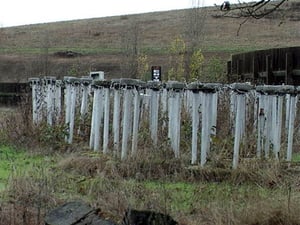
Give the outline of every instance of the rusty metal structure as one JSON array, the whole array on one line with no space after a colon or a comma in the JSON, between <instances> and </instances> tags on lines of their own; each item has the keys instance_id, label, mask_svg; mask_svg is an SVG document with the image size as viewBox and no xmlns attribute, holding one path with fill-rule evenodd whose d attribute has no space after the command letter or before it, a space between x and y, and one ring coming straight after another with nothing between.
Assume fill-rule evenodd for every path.
<instances>
[{"instance_id":1,"label":"rusty metal structure","mask_svg":"<svg viewBox=\"0 0 300 225\"><path fill-rule=\"evenodd\" d=\"M296 85L300 85L300 47L289 47L287 48L278 48L263 50L254 51L232 55L231 60L227 65L227 73L229 82L251 82L255 84L265 84L276 85L281 84Z\"/></svg>"}]
</instances>

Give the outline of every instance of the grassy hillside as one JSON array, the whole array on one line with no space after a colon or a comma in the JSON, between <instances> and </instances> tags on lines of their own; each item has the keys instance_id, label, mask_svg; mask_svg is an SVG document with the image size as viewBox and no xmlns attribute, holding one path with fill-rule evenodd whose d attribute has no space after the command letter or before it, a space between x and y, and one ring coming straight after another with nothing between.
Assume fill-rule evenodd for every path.
<instances>
[{"instance_id":1,"label":"grassy hillside","mask_svg":"<svg viewBox=\"0 0 300 225\"><path fill-rule=\"evenodd\" d=\"M130 75L122 74L120 67L122 60L122 50L124 46L124 34L132 29L134 23L137 28L140 51L147 55L149 65L163 65L163 71L168 71L168 48L175 37L184 36L188 22L187 16L192 10L177 10L171 11L90 19L22 26L0 29L0 82L17 81L26 81L28 77L47 75L53 75L59 77L70 75L82 76L91 70L104 70L109 78L123 76L130 77ZM232 53L259 49L292 46L300 45L300 21L299 10L294 7L297 1L288 1L282 11L266 19L260 20L251 20L243 25L237 37L237 31L242 20L216 17L219 12L213 7L206 8L201 11L204 24L202 35L201 47L207 63L211 57L218 57L224 65ZM75 57L64 57L57 52L73 51L79 54Z\"/></svg>"}]
</instances>

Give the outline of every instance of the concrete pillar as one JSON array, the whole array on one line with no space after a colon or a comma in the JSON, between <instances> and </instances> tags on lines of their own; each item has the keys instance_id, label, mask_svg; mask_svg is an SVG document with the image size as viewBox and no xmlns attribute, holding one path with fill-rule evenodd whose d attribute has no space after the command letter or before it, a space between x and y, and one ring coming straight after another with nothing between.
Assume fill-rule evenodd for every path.
<instances>
[{"instance_id":1,"label":"concrete pillar","mask_svg":"<svg viewBox=\"0 0 300 225\"><path fill-rule=\"evenodd\" d=\"M180 153L180 140L181 120L181 116L182 96L184 91L185 85L185 84L180 82L174 81L169 81L166 83L166 87L168 91L168 102L169 128L168 137L170 138L171 146L174 152L175 157L179 159Z\"/></svg>"},{"instance_id":2,"label":"concrete pillar","mask_svg":"<svg viewBox=\"0 0 300 225\"><path fill-rule=\"evenodd\" d=\"M202 93L202 116L201 120L202 124L201 133L201 154L200 165L203 166L206 164L207 158L207 154L209 153L210 149L211 135L215 135L216 133L217 112L216 105L217 101L217 97L216 93L219 89L220 88L220 84L214 83L206 83L199 89Z\"/></svg>"},{"instance_id":3,"label":"concrete pillar","mask_svg":"<svg viewBox=\"0 0 300 225\"><path fill-rule=\"evenodd\" d=\"M253 87L250 85L243 83L235 83L231 85L231 87L234 92L235 97L236 101L235 124L234 131L234 142L233 163L233 169L236 169L238 165L239 159L239 152L242 139L245 133L246 105L246 95Z\"/></svg>"},{"instance_id":4,"label":"concrete pillar","mask_svg":"<svg viewBox=\"0 0 300 225\"><path fill-rule=\"evenodd\" d=\"M187 89L191 92L192 104L192 154L191 163L193 164L197 164L198 162L198 132L200 120L201 107L202 101L201 95L200 91L203 84L199 82L191 82L187 87Z\"/></svg>"},{"instance_id":5,"label":"concrete pillar","mask_svg":"<svg viewBox=\"0 0 300 225\"><path fill-rule=\"evenodd\" d=\"M37 123L41 122L41 114L40 110L41 110L40 106L41 96L40 89L41 91L41 82L39 78L29 78L29 80L32 92L32 115L33 123L35 124L39 124Z\"/></svg>"}]
</instances>

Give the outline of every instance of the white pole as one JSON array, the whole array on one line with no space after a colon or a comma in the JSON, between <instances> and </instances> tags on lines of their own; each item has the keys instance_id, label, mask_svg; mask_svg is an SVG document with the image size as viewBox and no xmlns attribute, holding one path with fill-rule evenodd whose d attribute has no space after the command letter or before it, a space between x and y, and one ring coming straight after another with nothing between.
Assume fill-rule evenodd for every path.
<instances>
[{"instance_id":1,"label":"white pole","mask_svg":"<svg viewBox=\"0 0 300 225\"><path fill-rule=\"evenodd\" d=\"M193 102L192 107L192 159L191 163L193 164L197 163L198 147L198 135L199 123L200 101L200 96L199 92L196 92L192 93Z\"/></svg>"},{"instance_id":2,"label":"white pole","mask_svg":"<svg viewBox=\"0 0 300 225\"><path fill-rule=\"evenodd\" d=\"M238 165L239 159L239 151L241 139L243 135L243 127L245 116L245 95L243 94L237 94L237 107L235 123L235 134L234 145L233 164L233 169L236 169Z\"/></svg>"},{"instance_id":3,"label":"white pole","mask_svg":"<svg viewBox=\"0 0 300 225\"><path fill-rule=\"evenodd\" d=\"M40 121L42 121L45 117L46 115L47 117L47 83L46 79L41 79L41 96L40 100L41 98L40 105L41 108L40 113L41 113L39 119L40 117Z\"/></svg>"},{"instance_id":4,"label":"white pole","mask_svg":"<svg viewBox=\"0 0 300 225\"><path fill-rule=\"evenodd\" d=\"M265 113L266 117L265 132L265 147L264 145L265 158L269 158L270 146L271 142L271 138L272 120L272 103L271 99L269 95L265 95L264 97L265 101L265 109L266 109Z\"/></svg>"},{"instance_id":5,"label":"white pole","mask_svg":"<svg viewBox=\"0 0 300 225\"><path fill-rule=\"evenodd\" d=\"M113 135L114 151L116 156L119 152L119 147L120 143L119 139L120 131L119 132L120 128L120 90L116 88L114 90L114 96L113 121Z\"/></svg>"},{"instance_id":6,"label":"white pole","mask_svg":"<svg viewBox=\"0 0 300 225\"><path fill-rule=\"evenodd\" d=\"M237 101L236 97L237 97L234 91L231 91L230 94L230 126L232 134L235 134L233 133L234 129L232 128L234 128L234 124L236 113L236 101Z\"/></svg>"},{"instance_id":7,"label":"white pole","mask_svg":"<svg viewBox=\"0 0 300 225\"><path fill-rule=\"evenodd\" d=\"M135 156L137 152L138 142L138 134L140 115L140 94L138 90L136 88L134 91L134 106L133 119L133 123L132 140L132 155Z\"/></svg>"},{"instance_id":8,"label":"white pole","mask_svg":"<svg viewBox=\"0 0 300 225\"><path fill-rule=\"evenodd\" d=\"M47 108L47 124L50 126L54 125L53 124L54 109L55 107L54 96L55 98L54 94L55 86L54 88L55 78L49 77L46 78L47 92L46 102Z\"/></svg>"},{"instance_id":9,"label":"white pole","mask_svg":"<svg viewBox=\"0 0 300 225\"><path fill-rule=\"evenodd\" d=\"M282 124L283 106L283 100L284 100L282 95L279 95L277 101L278 105L277 118L277 124L276 122L277 128L277 133L276 142L275 153L277 158L279 158L279 154L281 147L281 142L282 128Z\"/></svg>"},{"instance_id":10,"label":"white pole","mask_svg":"<svg viewBox=\"0 0 300 225\"><path fill-rule=\"evenodd\" d=\"M81 78L82 83L81 84L82 97L81 99L80 114L81 120L84 121L88 112L88 102L89 90L91 81L88 81L87 78Z\"/></svg>"},{"instance_id":11,"label":"white pole","mask_svg":"<svg viewBox=\"0 0 300 225\"><path fill-rule=\"evenodd\" d=\"M55 119L57 123L60 120L61 116L61 111L62 95L61 91L62 87L62 81L60 80L56 80L55 87L55 113L56 119Z\"/></svg>"},{"instance_id":12,"label":"white pole","mask_svg":"<svg viewBox=\"0 0 300 225\"><path fill-rule=\"evenodd\" d=\"M277 136L278 130L277 132L278 125L277 127L278 112L277 101L277 97L276 95L272 95L268 98L270 98L271 108L271 121L270 138L270 142L272 146L273 153L276 159L278 159L277 152L276 154L277 142Z\"/></svg>"},{"instance_id":13,"label":"white pole","mask_svg":"<svg viewBox=\"0 0 300 225\"><path fill-rule=\"evenodd\" d=\"M158 136L157 138L158 130L158 120L159 102L159 92L155 90L153 90L149 93L151 93L150 113L150 126L151 138L153 142L154 146L156 146L158 141Z\"/></svg>"},{"instance_id":14,"label":"white pole","mask_svg":"<svg viewBox=\"0 0 300 225\"><path fill-rule=\"evenodd\" d=\"M72 92L71 87L72 86L71 83L70 79L73 79L69 77L65 77L64 79L65 83L65 92L64 96L65 100L65 124L67 128L68 126L68 133L65 138L65 140L68 144L69 141L70 130L70 125L71 107L71 97L72 99L71 92Z\"/></svg>"},{"instance_id":15,"label":"white pole","mask_svg":"<svg viewBox=\"0 0 300 225\"><path fill-rule=\"evenodd\" d=\"M95 89L95 93L97 96L97 105L95 115L96 113L95 120L95 127L94 125L95 133L94 150L95 151L99 151L100 149L101 135L101 131L103 115L103 108L104 110L103 103L103 88L101 87L99 87Z\"/></svg>"},{"instance_id":16,"label":"white pole","mask_svg":"<svg viewBox=\"0 0 300 225\"><path fill-rule=\"evenodd\" d=\"M201 156L200 165L203 166L204 166L207 160L207 152L209 151L210 145L210 119L209 117L211 113L210 108L210 97L211 93L203 93L202 98L203 96L202 103L202 118L201 141Z\"/></svg>"},{"instance_id":17,"label":"white pole","mask_svg":"<svg viewBox=\"0 0 300 225\"><path fill-rule=\"evenodd\" d=\"M109 120L110 102L110 92L109 88L105 88L104 91L104 123L103 140L103 153L108 153L108 149L109 131Z\"/></svg>"},{"instance_id":18,"label":"white pole","mask_svg":"<svg viewBox=\"0 0 300 225\"><path fill-rule=\"evenodd\" d=\"M38 115L39 117L38 109L39 111L38 107L39 97L40 96L39 92L40 80L37 78L30 78L29 80L31 85L32 91L32 115L33 123L36 124L37 124L39 120Z\"/></svg>"},{"instance_id":19,"label":"white pole","mask_svg":"<svg viewBox=\"0 0 300 225\"><path fill-rule=\"evenodd\" d=\"M69 124L69 128L68 143L71 144L73 140L74 127L75 119L76 102L77 88L77 84L72 84L71 89L71 96L70 109L70 113L69 120L70 118Z\"/></svg>"},{"instance_id":20,"label":"white pole","mask_svg":"<svg viewBox=\"0 0 300 225\"><path fill-rule=\"evenodd\" d=\"M91 126L90 135L90 140L89 145L90 149L93 149L95 144L95 123L97 115L96 113L97 111L96 109L98 108L99 100L98 88L94 87L93 105L92 112Z\"/></svg>"},{"instance_id":21,"label":"white pole","mask_svg":"<svg viewBox=\"0 0 300 225\"><path fill-rule=\"evenodd\" d=\"M212 109L211 114L212 114L211 117L211 124L210 128L211 130L211 134L214 136L216 136L217 128L216 129L217 123L217 118L218 102L218 92L213 93L211 96L210 95L212 103L211 104Z\"/></svg>"},{"instance_id":22,"label":"white pole","mask_svg":"<svg viewBox=\"0 0 300 225\"><path fill-rule=\"evenodd\" d=\"M180 155L180 140L181 118L181 105L182 103L181 98L182 92L185 86L183 83L173 81L169 81L166 85L167 88L169 92L168 97L168 115L169 119L168 130L168 137L170 140L171 146L177 159Z\"/></svg>"},{"instance_id":23,"label":"white pole","mask_svg":"<svg viewBox=\"0 0 300 225\"><path fill-rule=\"evenodd\" d=\"M124 160L127 158L128 146L129 136L130 138L131 132L130 127L131 127L130 123L131 119L130 120L131 112L131 100L132 90L127 88L123 91L126 93L124 93L123 112L123 119L122 123L123 127L122 136L122 142L121 159Z\"/></svg>"},{"instance_id":24,"label":"white pole","mask_svg":"<svg viewBox=\"0 0 300 225\"><path fill-rule=\"evenodd\" d=\"M162 117L164 118L162 123L161 125L163 129L165 129L167 125L166 123L168 108L168 93L166 88L163 88L162 90L161 99L160 97L161 101L161 109Z\"/></svg>"},{"instance_id":25,"label":"white pole","mask_svg":"<svg viewBox=\"0 0 300 225\"><path fill-rule=\"evenodd\" d=\"M175 92L174 106L175 110L174 111L174 149L175 157L178 158L179 158L180 154L180 137L181 119L181 96L180 98L181 93L178 91Z\"/></svg>"},{"instance_id":26,"label":"white pole","mask_svg":"<svg viewBox=\"0 0 300 225\"><path fill-rule=\"evenodd\" d=\"M167 105L168 107L167 100L168 94L166 89L164 88L163 87L161 101L162 108L162 112L164 115L167 111Z\"/></svg>"},{"instance_id":27,"label":"white pole","mask_svg":"<svg viewBox=\"0 0 300 225\"><path fill-rule=\"evenodd\" d=\"M294 127L296 112L296 96L292 95L290 95L289 109L288 113L289 112L288 130L288 138L287 155L287 161L289 161L289 163L292 159L292 151L293 143Z\"/></svg>"},{"instance_id":28,"label":"white pole","mask_svg":"<svg viewBox=\"0 0 300 225\"><path fill-rule=\"evenodd\" d=\"M262 150L264 145L264 131L265 121L264 108L259 108L258 121L258 126L257 133L258 131L257 142L257 157L260 158L262 154Z\"/></svg>"},{"instance_id":29,"label":"white pole","mask_svg":"<svg viewBox=\"0 0 300 225\"><path fill-rule=\"evenodd\" d=\"M283 96L278 95L273 97L273 108L272 110L274 114L272 118L273 118L272 121L273 128L272 126L273 136L273 148L274 154L276 159L279 159L279 153L281 145L281 138L282 114Z\"/></svg>"},{"instance_id":30,"label":"white pole","mask_svg":"<svg viewBox=\"0 0 300 225\"><path fill-rule=\"evenodd\" d=\"M168 101L167 99L168 105L168 138L170 141L172 145L172 130L171 126L173 122L172 120L173 110L174 106L173 101L174 97L173 96L173 92L174 91L170 90L168 92Z\"/></svg>"},{"instance_id":31,"label":"white pole","mask_svg":"<svg viewBox=\"0 0 300 225\"><path fill-rule=\"evenodd\" d=\"M288 131L289 124L289 120L290 112L289 114L290 106L290 99L291 95L290 94L286 94L285 98L286 104L285 103L286 107L285 113L286 111L285 120L285 131L287 132L285 132L287 135Z\"/></svg>"}]
</instances>

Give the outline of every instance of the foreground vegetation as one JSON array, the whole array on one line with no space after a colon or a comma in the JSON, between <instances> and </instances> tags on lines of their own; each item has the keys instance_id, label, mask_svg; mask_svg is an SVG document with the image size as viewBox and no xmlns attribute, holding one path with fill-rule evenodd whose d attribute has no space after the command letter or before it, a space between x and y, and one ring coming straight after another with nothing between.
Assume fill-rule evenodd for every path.
<instances>
[{"instance_id":1,"label":"foreground vegetation","mask_svg":"<svg viewBox=\"0 0 300 225\"><path fill-rule=\"evenodd\" d=\"M45 213L62 203L72 200L79 199L89 203L96 208L100 208L103 215L116 221L120 221L125 210L129 208L154 210L169 214L181 224L193 225L204 224L300 224L300 214L299 170L297 167L298 155L294 156L295 162L288 165L282 162L255 160L241 162L238 170L232 170L227 162L216 164L214 158L204 169L197 166L190 166L184 154L181 159L173 159L171 150L165 145L155 151L149 147L145 146L140 151L139 157L121 161L116 157L86 150L84 139L78 139L76 147L64 144L63 127L50 128L46 126L35 127L31 125L30 114L23 108L22 114L18 111L1 113L0 180L1 199L0 224L22 224L35 225L42 224Z\"/></svg>"}]
</instances>

